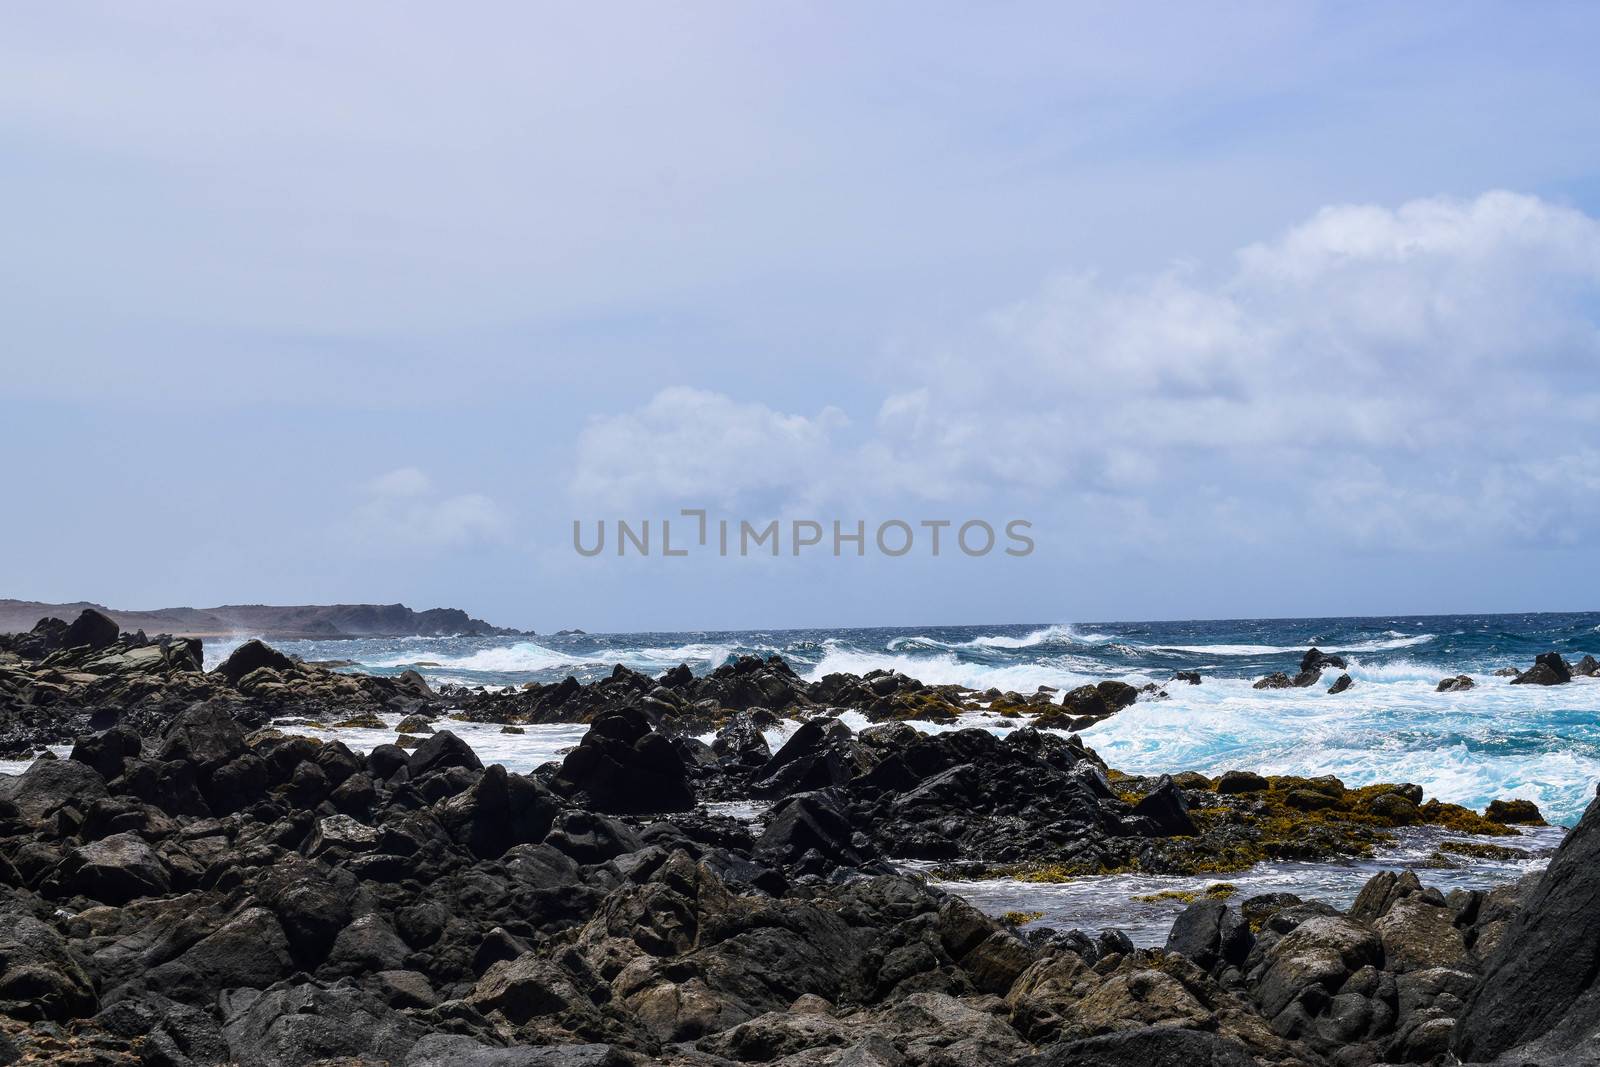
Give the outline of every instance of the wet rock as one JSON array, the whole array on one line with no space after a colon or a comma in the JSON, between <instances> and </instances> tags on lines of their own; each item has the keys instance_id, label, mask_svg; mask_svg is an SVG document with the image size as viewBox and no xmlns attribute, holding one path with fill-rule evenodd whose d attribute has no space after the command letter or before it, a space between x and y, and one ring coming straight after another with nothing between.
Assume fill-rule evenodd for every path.
<instances>
[{"instance_id":1,"label":"wet rock","mask_svg":"<svg viewBox=\"0 0 1600 1067\"><path fill-rule=\"evenodd\" d=\"M295 663L286 656L259 640L252 639L239 646L214 670L229 682L236 685L246 676L259 669L266 668L279 672L292 672L295 668Z\"/></svg>"},{"instance_id":2,"label":"wet rock","mask_svg":"<svg viewBox=\"0 0 1600 1067\"><path fill-rule=\"evenodd\" d=\"M1348 673L1341 673L1332 685L1328 690L1328 694L1339 694L1349 689L1353 684L1353 680Z\"/></svg>"},{"instance_id":3,"label":"wet rock","mask_svg":"<svg viewBox=\"0 0 1600 1067\"><path fill-rule=\"evenodd\" d=\"M1464 691L1475 687L1475 682L1470 676L1463 674L1451 678L1441 679L1436 688L1436 692L1449 692Z\"/></svg>"},{"instance_id":4,"label":"wet rock","mask_svg":"<svg viewBox=\"0 0 1600 1067\"><path fill-rule=\"evenodd\" d=\"M1134 816L1150 820L1156 828L1157 834L1163 836L1192 835L1198 831L1189 813L1186 798L1169 776L1162 776L1155 789L1136 804L1133 809Z\"/></svg>"},{"instance_id":5,"label":"wet rock","mask_svg":"<svg viewBox=\"0 0 1600 1067\"><path fill-rule=\"evenodd\" d=\"M1239 770L1231 770L1223 773L1217 780L1216 792L1229 795L1265 791L1270 788L1270 784L1266 778L1254 772Z\"/></svg>"},{"instance_id":6,"label":"wet rock","mask_svg":"<svg viewBox=\"0 0 1600 1067\"><path fill-rule=\"evenodd\" d=\"M1556 685L1571 682L1572 672L1570 667L1558 652L1549 652L1538 655L1533 667L1511 679L1513 684Z\"/></svg>"},{"instance_id":7,"label":"wet rock","mask_svg":"<svg viewBox=\"0 0 1600 1067\"><path fill-rule=\"evenodd\" d=\"M720 758L748 768L761 767L772 758L771 750L761 730L752 716L746 713L741 713L732 717L717 733L712 743L712 750Z\"/></svg>"},{"instance_id":8,"label":"wet rock","mask_svg":"<svg viewBox=\"0 0 1600 1067\"><path fill-rule=\"evenodd\" d=\"M1523 825L1542 826L1547 825L1538 806L1532 801L1520 799L1490 801L1485 810L1485 817L1491 821L1505 825Z\"/></svg>"},{"instance_id":9,"label":"wet rock","mask_svg":"<svg viewBox=\"0 0 1600 1067\"><path fill-rule=\"evenodd\" d=\"M807 719L769 760L751 773L753 796L776 797L842 785L864 769L863 755L857 740L847 726L832 717Z\"/></svg>"},{"instance_id":10,"label":"wet rock","mask_svg":"<svg viewBox=\"0 0 1600 1067\"><path fill-rule=\"evenodd\" d=\"M1198 671L1176 671L1173 675L1172 681L1181 681L1191 685L1201 685L1202 677Z\"/></svg>"},{"instance_id":11,"label":"wet rock","mask_svg":"<svg viewBox=\"0 0 1600 1067\"><path fill-rule=\"evenodd\" d=\"M1137 702L1139 691L1134 686L1121 682L1108 680L1092 685L1085 685L1069 691L1062 696L1061 704L1064 710L1073 715L1100 718L1107 717Z\"/></svg>"},{"instance_id":12,"label":"wet rock","mask_svg":"<svg viewBox=\"0 0 1600 1067\"><path fill-rule=\"evenodd\" d=\"M1325 654L1313 646L1304 655L1300 664L1300 672L1303 673L1331 668L1345 670L1349 664L1342 656Z\"/></svg>"}]
</instances>

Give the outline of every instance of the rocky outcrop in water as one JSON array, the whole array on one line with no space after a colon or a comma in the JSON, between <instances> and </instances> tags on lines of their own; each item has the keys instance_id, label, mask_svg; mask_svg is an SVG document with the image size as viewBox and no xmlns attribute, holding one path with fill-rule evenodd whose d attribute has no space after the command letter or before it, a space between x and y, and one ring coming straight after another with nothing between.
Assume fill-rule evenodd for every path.
<instances>
[{"instance_id":1,"label":"rocky outcrop in water","mask_svg":"<svg viewBox=\"0 0 1600 1067\"><path fill-rule=\"evenodd\" d=\"M1558 652L1549 652L1538 655L1532 668L1513 676L1511 684L1529 684L1545 686L1570 683L1572 676L1572 669Z\"/></svg>"}]
</instances>

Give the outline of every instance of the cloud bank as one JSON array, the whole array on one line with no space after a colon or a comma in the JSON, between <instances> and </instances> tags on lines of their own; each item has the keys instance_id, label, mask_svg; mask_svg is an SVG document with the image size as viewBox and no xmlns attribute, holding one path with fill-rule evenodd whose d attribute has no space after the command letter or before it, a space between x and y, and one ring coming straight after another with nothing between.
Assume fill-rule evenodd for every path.
<instances>
[{"instance_id":1,"label":"cloud bank","mask_svg":"<svg viewBox=\"0 0 1600 1067\"><path fill-rule=\"evenodd\" d=\"M1125 530L1199 518L1212 536L1317 530L1356 546L1423 547L1480 542L1572 544L1600 528L1594 489L1600 477L1600 222L1576 210L1526 195L1494 190L1472 199L1427 198L1398 206L1335 205L1215 266L1186 263L1115 277L1087 269L1065 272L937 346L897 344L880 369L897 383L859 434L836 408L809 417L695 388L667 388L637 411L596 418L583 434L573 489L582 498L651 505L716 497L729 504L757 499L811 507L869 496L906 501L1091 501Z\"/></svg>"},{"instance_id":2,"label":"cloud bank","mask_svg":"<svg viewBox=\"0 0 1600 1067\"><path fill-rule=\"evenodd\" d=\"M357 505L340 527L345 537L381 554L411 554L464 549L477 545L503 543L509 538L511 525L502 507L489 497L479 493L448 494L438 489L426 473L414 467L401 467L371 479L361 487Z\"/></svg>"}]
</instances>

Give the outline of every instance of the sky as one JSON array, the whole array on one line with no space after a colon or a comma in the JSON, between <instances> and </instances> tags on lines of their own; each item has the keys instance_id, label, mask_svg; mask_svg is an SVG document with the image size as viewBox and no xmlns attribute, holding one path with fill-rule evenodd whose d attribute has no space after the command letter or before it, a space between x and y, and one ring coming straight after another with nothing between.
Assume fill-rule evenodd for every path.
<instances>
[{"instance_id":1,"label":"sky","mask_svg":"<svg viewBox=\"0 0 1600 1067\"><path fill-rule=\"evenodd\" d=\"M0 16L0 392L8 493L0 534L0 596L141 608L228 603L396 602L461 608L505 626L623 631L1596 609L1600 460L1600 12L1593 5L1369 4L280 4L10 5ZM660 555L660 521L687 532L686 508L738 522L867 524L867 550ZM876 551L872 530L891 522L1029 522L1028 555ZM615 555L616 519L655 525L654 555ZM613 542L590 558L573 546L605 520Z\"/></svg>"}]
</instances>

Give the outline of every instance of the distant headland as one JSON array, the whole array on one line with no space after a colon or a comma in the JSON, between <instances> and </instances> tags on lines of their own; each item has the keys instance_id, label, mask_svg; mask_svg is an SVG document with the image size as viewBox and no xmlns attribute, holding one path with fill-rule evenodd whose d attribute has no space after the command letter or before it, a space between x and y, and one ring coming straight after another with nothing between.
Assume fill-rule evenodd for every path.
<instances>
[{"instance_id":1,"label":"distant headland","mask_svg":"<svg viewBox=\"0 0 1600 1067\"><path fill-rule=\"evenodd\" d=\"M345 638L465 635L515 635L523 632L495 626L455 608L433 608L417 612L403 604L267 605L228 605L205 608L179 607L148 610L119 610L88 602L56 603L0 599L0 633L27 631L43 617L74 618L88 607L110 616L122 630L212 638L243 634L272 639L338 639Z\"/></svg>"}]
</instances>

